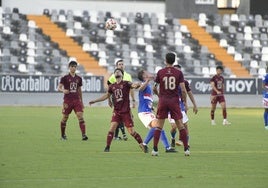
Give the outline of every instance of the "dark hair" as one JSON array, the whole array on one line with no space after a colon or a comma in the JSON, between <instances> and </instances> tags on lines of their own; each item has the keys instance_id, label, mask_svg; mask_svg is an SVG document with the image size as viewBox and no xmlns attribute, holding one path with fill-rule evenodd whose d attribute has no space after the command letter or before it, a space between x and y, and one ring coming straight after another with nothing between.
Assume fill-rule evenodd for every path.
<instances>
[{"instance_id":1,"label":"dark hair","mask_svg":"<svg viewBox=\"0 0 268 188\"><path fill-rule=\"evenodd\" d=\"M217 69L221 69L223 72L223 66L219 65L216 67L216 71Z\"/></svg>"},{"instance_id":2,"label":"dark hair","mask_svg":"<svg viewBox=\"0 0 268 188\"><path fill-rule=\"evenodd\" d=\"M179 64L175 64L175 65L172 66L178 68L179 68L183 67Z\"/></svg>"},{"instance_id":3,"label":"dark hair","mask_svg":"<svg viewBox=\"0 0 268 188\"><path fill-rule=\"evenodd\" d=\"M122 69L118 68L117 67L114 71L114 73L118 70L120 70L122 74L123 75L124 75L124 71Z\"/></svg>"},{"instance_id":4,"label":"dark hair","mask_svg":"<svg viewBox=\"0 0 268 188\"><path fill-rule=\"evenodd\" d=\"M69 67L72 66L77 66L77 62L75 61L70 61L68 65Z\"/></svg>"},{"instance_id":5,"label":"dark hair","mask_svg":"<svg viewBox=\"0 0 268 188\"><path fill-rule=\"evenodd\" d=\"M173 65L175 61L176 56L174 55L176 54L169 52L171 53L167 53L166 56L166 62L171 65Z\"/></svg>"},{"instance_id":6,"label":"dark hair","mask_svg":"<svg viewBox=\"0 0 268 188\"><path fill-rule=\"evenodd\" d=\"M143 81L143 76L144 70L139 70L138 75L138 79L141 81Z\"/></svg>"}]
</instances>

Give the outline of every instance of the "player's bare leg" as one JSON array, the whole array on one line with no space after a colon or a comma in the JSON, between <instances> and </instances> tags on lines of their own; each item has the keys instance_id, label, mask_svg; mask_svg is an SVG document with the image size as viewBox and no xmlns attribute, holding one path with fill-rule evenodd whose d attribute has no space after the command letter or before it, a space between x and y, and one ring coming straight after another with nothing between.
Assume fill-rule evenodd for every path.
<instances>
[{"instance_id":1,"label":"player's bare leg","mask_svg":"<svg viewBox=\"0 0 268 188\"><path fill-rule=\"evenodd\" d=\"M148 150L147 146L143 145L143 141L139 133L136 132L133 127L127 127L127 129L130 135L135 138L135 139L138 143L140 148L141 148L144 153L147 153L148 151Z\"/></svg>"},{"instance_id":2,"label":"player's bare leg","mask_svg":"<svg viewBox=\"0 0 268 188\"><path fill-rule=\"evenodd\" d=\"M161 133L162 130L164 125L165 119L158 119L157 124L158 122L158 124L155 130L154 134L153 149L151 154L153 155L151 156L158 156L158 145Z\"/></svg>"},{"instance_id":3,"label":"player's bare leg","mask_svg":"<svg viewBox=\"0 0 268 188\"><path fill-rule=\"evenodd\" d=\"M190 155L190 151L188 146L187 131L184 126L181 119L177 120L175 120L177 127L179 131L181 141L183 142L184 148L185 156L189 156Z\"/></svg>"},{"instance_id":4,"label":"player's bare leg","mask_svg":"<svg viewBox=\"0 0 268 188\"><path fill-rule=\"evenodd\" d=\"M211 110L210 114L211 120L211 125L216 125L215 121L214 117L215 119L215 115L216 105L217 105L214 100L216 98L213 96L211 96Z\"/></svg>"},{"instance_id":5,"label":"player's bare leg","mask_svg":"<svg viewBox=\"0 0 268 188\"><path fill-rule=\"evenodd\" d=\"M176 134L177 130L176 132L177 127L176 124L172 123L171 126L170 135L171 133L171 147L174 148L176 144L176 139L175 138Z\"/></svg>"},{"instance_id":6,"label":"player's bare leg","mask_svg":"<svg viewBox=\"0 0 268 188\"><path fill-rule=\"evenodd\" d=\"M230 125L231 123L227 121L227 116L226 103L225 102L221 102L220 104L222 109L223 121L223 125Z\"/></svg>"}]
</instances>

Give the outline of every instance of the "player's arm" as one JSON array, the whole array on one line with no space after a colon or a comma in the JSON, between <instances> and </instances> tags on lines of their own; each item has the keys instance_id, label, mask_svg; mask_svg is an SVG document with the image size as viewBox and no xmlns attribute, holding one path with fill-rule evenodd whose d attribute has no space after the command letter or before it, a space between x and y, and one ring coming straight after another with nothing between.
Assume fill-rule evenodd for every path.
<instances>
[{"instance_id":1,"label":"player's arm","mask_svg":"<svg viewBox=\"0 0 268 188\"><path fill-rule=\"evenodd\" d=\"M108 93L106 93L99 98L95 99L96 100L89 101L89 105L91 105L95 103L103 101L109 98L110 97L110 93L106 92Z\"/></svg>"},{"instance_id":2,"label":"player's arm","mask_svg":"<svg viewBox=\"0 0 268 188\"><path fill-rule=\"evenodd\" d=\"M135 108L136 104L135 95L135 93L133 89L131 89L130 92L130 96L132 100L132 108ZM130 74L124 73L124 78L126 78L126 80L132 82L132 76ZM132 87L133 88L137 89L138 88Z\"/></svg>"},{"instance_id":3,"label":"player's arm","mask_svg":"<svg viewBox=\"0 0 268 188\"><path fill-rule=\"evenodd\" d=\"M265 82L262 82L262 89L266 91L267 93L268 90L268 86L267 88Z\"/></svg>"},{"instance_id":4,"label":"player's arm","mask_svg":"<svg viewBox=\"0 0 268 188\"><path fill-rule=\"evenodd\" d=\"M182 96L180 97L182 97L182 101L183 101L186 107L187 107L187 93L185 85L185 83L183 82L180 83L181 92Z\"/></svg>"},{"instance_id":5,"label":"player's arm","mask_svg":"<svg viewBox=\"0 0 268 188\"><path fill-rule=\"evenodd\" d=\"M196 115L198 111L198 110L196 102L194 97L192 91L188 91L187 94L189 97L193 105L193 111Z\"/></svg>"},{"instance_id":6,"label":"player's arm","mask_svg":"<svg viewBox=\"0 0 268 188\"><path fill-rule=\"evenodd\" d=\"M108 98L108 105L112 108L113 107L112 96ZM112 82L113 75L111 76L110 77L107 82L108 88L110 84L111 86Z\"/></svg>"},{"instance_id":7,"label":"player's arm","mask_svg":"<svg viewBox=\"0 0 268 188\"><path fill-rule=\"evenodd\" d=\"M82 91L81 87L78 87L78 92L80 100L84 108L83 102Z\"/></svg>"},{"instance_id":8,"label":"player's arm","mask_svg":"<svg viewBox=\"0 0 268 188\"><path fill-rule=\"evenodd\" d=\"M158 96L159 95L158 88L158 83L155 82L153 88L153 90L154 94Z\"/></svg>"},{"instance_id":9,"label":"player's arm","mask_svg":"<svg viewBox=\"0 0 268 188\"><path fill-rule=\"evenodd\" d=\"M69 90L64 89L64 86L61 82L58 86L58 88L57 88L59 92L63 92L65 94L69 94Z\"/></svg>"},{"instance_id":10,"label":"player's arm","mask_svg":"<svg viewBox=\"0 0 268 188\"><path fill-rule=\"evenodd\" d=\"M221 94L222 93L218 90L217 89L214 82L212 81L210 83L213 91L214 90L217 94Z\"/></svg>"},{"instance_id":11,"label":"player's arm","mask_svg":"<svg viewBox=\"0 0 268 188\"><path fill-rule=\"evenodd\" d=\"M130 95L132 99L132 107L135 108L135 101L136 103L135 98L135 94L133 89L130 90ZM133 86L133 88L134 88L134 87Z\"/></svg>"},{"instance_id":12,"label":"player's arm","mask_svg":"<svg viewBox=\"0 0 268 188\"><path fill-rule=\"evenodd\" d=\"M137 89L142 85L139 83L132 83L131 85L131 89ZM132 90L129 91L133 91L133 95L134 95L134 91ZM131 98L134 99L135 102L135 98Z\"/></svg>"},{"instance_id":13,"label":"player's arm","mask_svg":"<svg viewBox=\"0 0 268 188\"><path fill-rule=\"evenodd\" d=\"M143 91L148 85L150 81L150 79L148 79L143 83L142 83L139 89L141 91Z\"/></svg>"}]
</instances>

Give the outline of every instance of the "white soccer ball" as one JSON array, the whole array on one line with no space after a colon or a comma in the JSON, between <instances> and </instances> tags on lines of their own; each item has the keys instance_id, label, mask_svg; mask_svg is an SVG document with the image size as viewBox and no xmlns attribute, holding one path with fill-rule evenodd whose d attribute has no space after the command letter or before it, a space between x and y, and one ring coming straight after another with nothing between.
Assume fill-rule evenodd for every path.
<instances>
[{"instance_id":1,"label":"white soccer ball","mask_svg":"<svg viewBox=\"0 0 268 188\"><path fill-rule=\"evenodd\" d=\"M106 22L105 27L106 29L111 30L115 30L117 26L117 23L115 19L111 18L109 18Z\"/></svg>"}]
</instances>

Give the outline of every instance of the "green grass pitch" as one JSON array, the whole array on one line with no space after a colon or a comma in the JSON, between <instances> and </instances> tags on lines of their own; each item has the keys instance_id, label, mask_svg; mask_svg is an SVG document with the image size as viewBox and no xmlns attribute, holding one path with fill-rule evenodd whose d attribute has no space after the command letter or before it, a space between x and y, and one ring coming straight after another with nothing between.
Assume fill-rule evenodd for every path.
<instances>
[{"instance_id":1,"label":"green grass pitch","mask_svg":"<svg viewBox=\"0 0 268 188\"><path fill-rule=\"evenodd\" d=\"M85 142L81 141L80 130L75 115L71 113L67 127L68 141L61 141L59 125L61 117L61 107L0 107L0 188L7 188L102 188L106 187L123 188L148 188L152 187L161 188L197 188L242 188L268 188L268 131L263 128L263 109L228 109L228 119L233 125L223 127L220 107L216 112L216 126L210 126L210 108L201 108L196 116L189 110L189 117L191 153L190 157L184 156L182 147L177 147L178 153L165 153L161 143L159 143L159 157L153 157L149 154L143 154L135 140L129 135L129 141L113 141L110 153L103 153L112 110L107 107L87 107L84 114L89 140ZM137 118L137 111L133 109L135 128L144 138L147 132L145 128ZM165 127L168 137L170 127L166 121ZM151 151L152 141L149 146Z\"/></svg>"}]
</instances>

